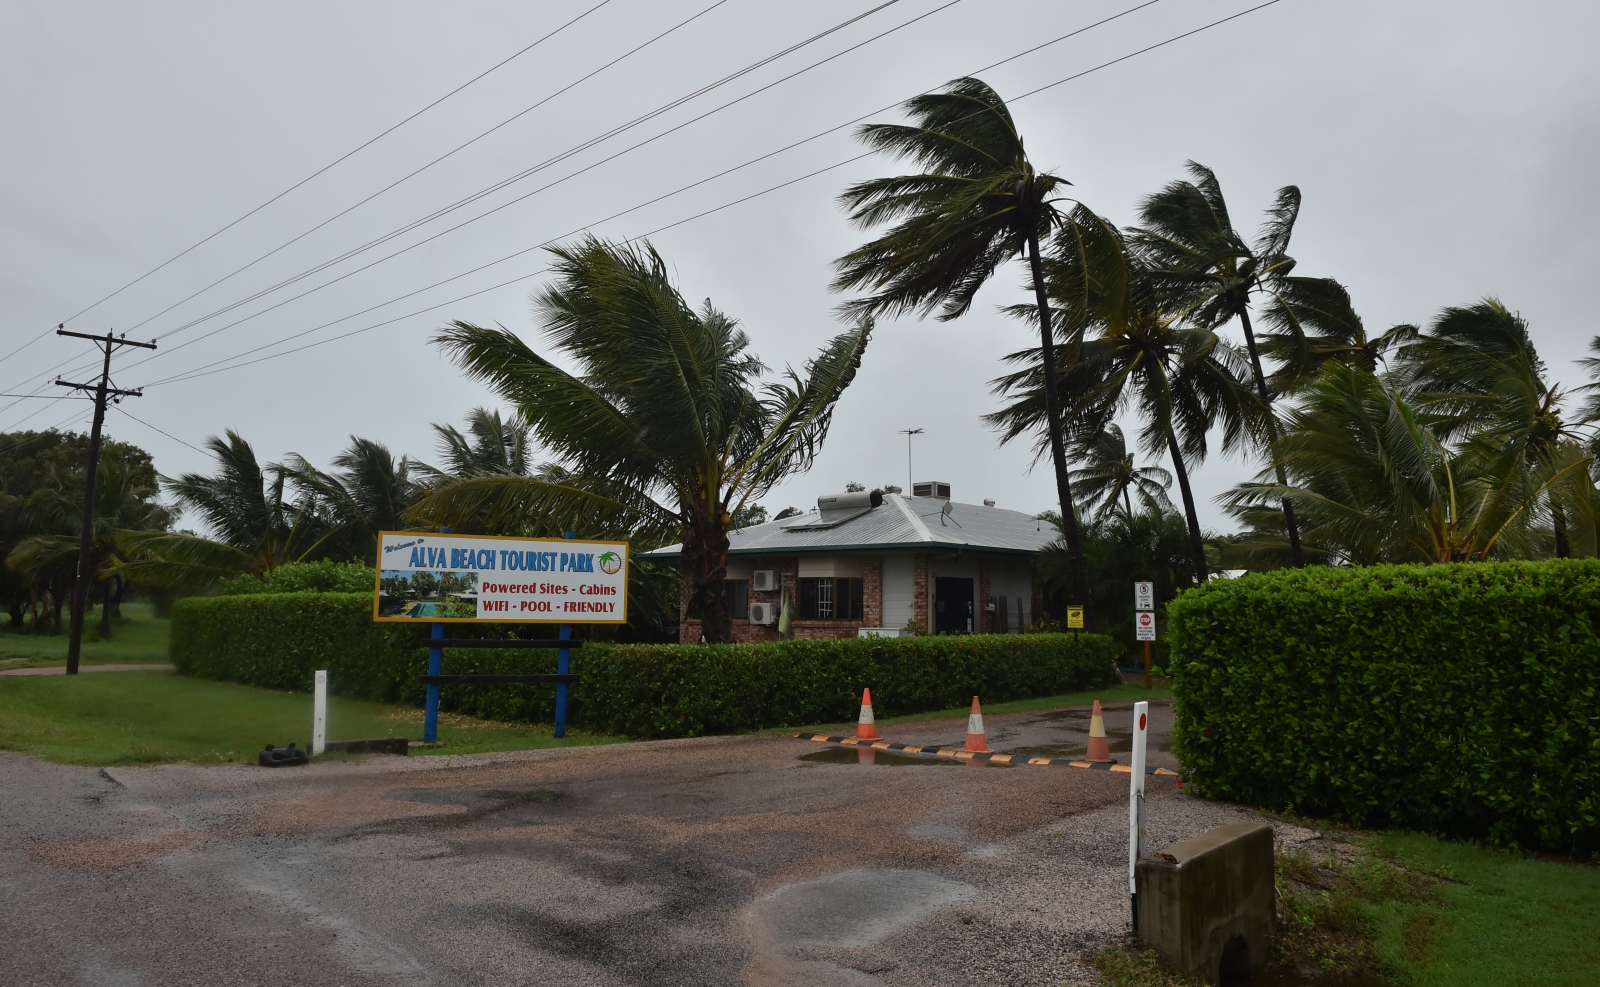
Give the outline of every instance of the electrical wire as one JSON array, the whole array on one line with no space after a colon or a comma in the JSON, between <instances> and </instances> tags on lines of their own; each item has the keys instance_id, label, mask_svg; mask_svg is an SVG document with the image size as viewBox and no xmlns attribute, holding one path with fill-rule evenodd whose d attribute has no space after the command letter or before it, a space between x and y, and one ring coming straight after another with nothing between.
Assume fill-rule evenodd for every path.
<instances>
[{"instance_id":1,"label":"electrical wire","mask_svg":"<svg viewBox=\"0 0 1600 987\"><path fill-rule=\"evenodd\" d=\"M316 331L316 329L306 330L289 337L264 345L253 350L231 356L190 370L172 377L160 379L143 386L152 387L187 380L235 369L298 352L343 339L408 318L474 297L505 286L519 282L544 273L546 269L542 269L533 273L449 300L426 308L348 333L343 334L280 353L268 355L251 360L225 366L217 367L218 364L224 363L263 349L269 348ZM1007 102L1012 104L1067 83L1157 49L1202 32L1222 25L1256 11L1280 2L1280 0L1267 0L1265 2L1234 14L1211 22L1191 30L1110 60L1104 62L1023 93ZM708 209L672 223L655 229L643 234L629 238L628 242L657 234L676 227L772 193L818 175L831 171L875 154L875 151L869 151L851 157L798 177L715 207ZM653 203L710 180L706 179L683 188L622 211L590 225L592 226L600 224ZM569 233L541 244L530 247L487 264L466 273L474 273L485 268L539 248L557 242L561 239L573 234ZM882 111L876 110L855 119L853 123ZM830 133L851 125L847 123L831 129L822 133ZM448 282L439 282L426 288L419 290L410 294L415 294ZM1004 62L1001 62L976 71L982 72ZM1140 8L1135 7L1123 13L1128 13ZM363 314L372 309L368 309L355 315ZM1019 55L1005 61L1008 61L1021 56ZM1148 2L1139 6L1149 6ZM891 104L890 108L900 104ZM1040 45L1030 51L1037 50ZM810 141L816 137L805 139ZM382 304L388 304L397 299ZM1047 45L1054 42L1046 42ZM346 316L350 318L355 316ZM218 369L209 369L215 367Z\"/></svg>"},{"instance_id":2,"label":"electrical wire","mask_svg":"<svg viewBox=\"0 0 1600 987\"><path fill-rule=\"evenodd\" d=\"M206 451L151 424L125 410L119 405L113 406L125 416L154 431L199 453L206 454Z\"/></svg>"},{"instance_id":3,"label":"electrical wire","mask_svg":"<svg viewBox=\"0 0 1600 987\"><path fill-rule=\"evenodd\" d=\"M61 322L71 321L83 315L157 272L262 210L455 95L610 3L612 0L601 1L535 41L431 102L382 132L304 178L197 242L131 281L97 300ZM47 329L4 356L0 361L8 359L49 334Z\"/></svg>"}]
</instances>

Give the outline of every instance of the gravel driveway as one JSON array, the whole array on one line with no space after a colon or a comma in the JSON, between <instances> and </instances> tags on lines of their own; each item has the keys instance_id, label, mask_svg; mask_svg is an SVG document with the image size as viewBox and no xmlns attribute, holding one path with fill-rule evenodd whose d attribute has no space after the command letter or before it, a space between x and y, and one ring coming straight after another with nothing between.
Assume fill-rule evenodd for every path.
<instances>
[{"instance_id":1,"label":"gravel driveway","mask_svg":"<svg viewBox=\"0 0 1600 987\"><path fill-rule=\"evenodd\" d=\"M0 848L0 983L142 985L302 984L331 985L1051 985L1092 979L1077 955L1126 931L1126 776L1057 767L988 767L884 757L862 764L858 753L785 737L721 737L505 754L323 761L300 769L184 765L96 770L1 753ZM1073 754L1083 749L1086 709L985 717L997 750ZM1151 778L1149 817L1156 847L1246 815L1238 808L1185 797L1170 777ZM928 721L887 731L891 740L922 744L961 740L965 720ZM1165 749L1171 710L1155 706L1152 764L1177 767ZM1114 747L1124 747L1129 706L1106 708Z\"/></svg>"}]
</instances>

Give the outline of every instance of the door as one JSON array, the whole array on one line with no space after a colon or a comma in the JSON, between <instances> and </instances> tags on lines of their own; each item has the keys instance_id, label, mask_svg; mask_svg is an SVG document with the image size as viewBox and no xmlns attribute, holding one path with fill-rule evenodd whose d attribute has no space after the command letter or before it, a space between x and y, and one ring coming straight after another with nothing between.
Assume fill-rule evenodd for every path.
<instances>
[{"instance_id":1,"label":"door","mask_svg":"<svg viewBox=\"0 0 1600 987\"><path fill-rule=\"evenodd\" d=\"M974 582L971 578L949 577L937 577L935 586L936 608L934 633L972 633L974 628Z\"/></svg>"}]
</instances>

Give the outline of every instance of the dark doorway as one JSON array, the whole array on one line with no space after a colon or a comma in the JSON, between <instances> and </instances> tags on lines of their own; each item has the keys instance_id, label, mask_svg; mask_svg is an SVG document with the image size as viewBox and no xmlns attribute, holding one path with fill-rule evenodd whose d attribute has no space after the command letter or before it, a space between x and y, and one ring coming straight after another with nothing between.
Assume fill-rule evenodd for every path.
<instances>
[{"instance_id":1,"label":"dark doorway","mask_svg":"<svg viewBox=\"0 0 1600 987\"><path fill-rule=\"evenodd\" d=\"M935 633L971 633L974 629L974 581L968 578L946 577L937 577L935 588L936 602Z\"/></svg>"}]
</instances>

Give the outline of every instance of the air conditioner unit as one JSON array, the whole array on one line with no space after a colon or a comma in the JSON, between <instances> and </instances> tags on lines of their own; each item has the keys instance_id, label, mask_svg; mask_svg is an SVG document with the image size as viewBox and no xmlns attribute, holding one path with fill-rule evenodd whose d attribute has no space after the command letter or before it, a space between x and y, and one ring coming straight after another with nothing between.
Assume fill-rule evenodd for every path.
<instances>
[{"instance_id":1,"label":"air conditioner unit","mask_svg":"<svg viewBox=\"0 0 1600 987\"><path fill-rule=\"evenodd\" d=\"M753 590L761 592L772 592L778 590L777 573L773 570L754 570L753 575Z\"/></svg>"},{"instance_id":2,"label":"air conditioner unit","mask_svg":"<svg viewBox=\"0 0 1600 987\"><path fill-rule=\"evenodd\" d=\"M752 601L749 605L749 622L754 625L770 625L776 622L777 616L777 605L769 602L756 602Z\"/></svg>"}]
</instances>

